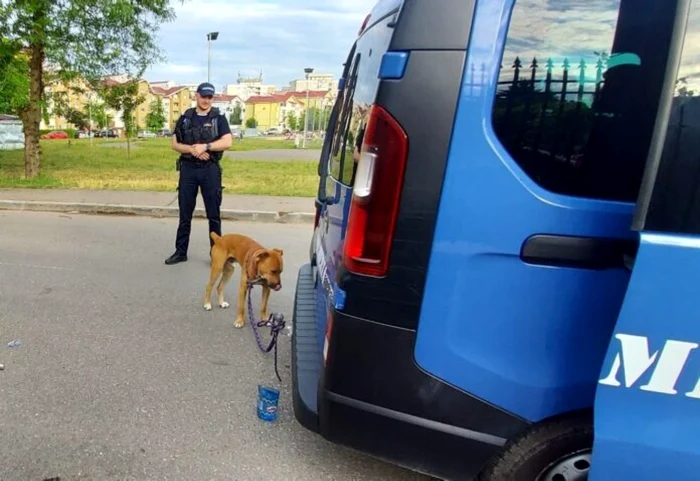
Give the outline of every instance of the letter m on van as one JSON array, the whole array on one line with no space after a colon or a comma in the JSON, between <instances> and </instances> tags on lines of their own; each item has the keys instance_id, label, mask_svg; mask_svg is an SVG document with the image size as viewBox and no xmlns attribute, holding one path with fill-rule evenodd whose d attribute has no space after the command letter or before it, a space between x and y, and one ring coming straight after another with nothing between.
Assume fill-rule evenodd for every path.
<instances>
[{"instance_id":1,"label":"letter m on van","mask_svg":"<svg viewBox=\"0 0 700 481\"><path fill-rule=\"evenodd\" d=\"M670 395L677 395L676 384L682 373L691 352L699 346L697 343L672 340L667 340L661 350L650 353L648 339L647 337L627 334L618 334L614 336L619 342L619 346L608 375L599 381L600 384L619 388L624 383L625 388L631 388L637 384L645 373L650 372L647 382L639 387L640 390ZM698 381L694 389L685 395L688 397L700 399L700 381Z\"/></svg>"}]
</instances>

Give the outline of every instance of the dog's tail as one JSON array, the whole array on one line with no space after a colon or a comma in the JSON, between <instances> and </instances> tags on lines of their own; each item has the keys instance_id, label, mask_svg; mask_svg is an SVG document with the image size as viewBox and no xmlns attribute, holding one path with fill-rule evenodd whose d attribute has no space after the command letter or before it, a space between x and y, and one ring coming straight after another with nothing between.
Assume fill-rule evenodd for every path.
<instances>
[{"instance_id":1,"label":"dog's tail","mask_svg":"<svg viewBox=\"0 0 700 481\"><path fill-rule=\"evenodd\" d=\"M218 245L219 244L221 240L221 236L220 236L215 232L210 232L210 237L214 243Z\"/></svg>"}]
</instances>

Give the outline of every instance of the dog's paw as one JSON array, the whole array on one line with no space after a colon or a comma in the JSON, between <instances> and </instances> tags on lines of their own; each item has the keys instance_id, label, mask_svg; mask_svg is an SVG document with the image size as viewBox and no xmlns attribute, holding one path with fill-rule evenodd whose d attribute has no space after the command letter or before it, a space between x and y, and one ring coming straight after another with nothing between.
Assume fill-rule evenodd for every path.
<instances>
[{"instance_id":1,"label":"dog's paw","mask_svg":"<svg viewBox=\"0 0 700 481\"><path fill-rule=\"evenodd\" d=\"M266 312L261 312L261 320L267 320L269 318L269 314Z\"/></svg>"},{"instance_id":2,"label":"dog's paw","mask_svg":"<svg viewBox=\"0 0 700 481\"><path fill-rule=\"evenodd\" d=\"M210 303L206 303L205 305L204 303L204 309L207 311L211 311L212 309L212 305Z\"/></svg>"},{"instance_id":3,"label":"dog's paw","mask_svg":"<svg viewBox=\"0 0 700 481\"><path fill-rule=\"evenodd\" d=\"M237 318L234 323L234 327L236 328L240 328L244 327L244 320L241 318Z\"/></svg>"},{"instance_id":4,"label":"dog's paw","mask_svg":"<svg viewBox=\"0 0 700 481\"><path fill-rule=\"evenodd\" d=\"M227 302L224 301L219 304L219 308L226 309L230 307L230 304Z\"/></svg>"}]
</instances>

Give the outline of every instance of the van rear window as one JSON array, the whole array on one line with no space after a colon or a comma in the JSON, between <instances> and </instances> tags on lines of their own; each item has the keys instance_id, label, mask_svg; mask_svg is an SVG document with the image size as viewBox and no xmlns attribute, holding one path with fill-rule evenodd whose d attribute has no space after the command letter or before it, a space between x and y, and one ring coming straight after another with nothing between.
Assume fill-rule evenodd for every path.
<instances>
[{"instance_id":1,"label":"van rear window","mask_svg":"<svg viewBox=\"0 0 700 481\"><path fill-rule=\"evenodd\" d=\"M349 68L344 90L338 95L341 106L336 124L332 128L332 139L329 163L329 173L333 179L347 186L353 186L354 176L364 133L371 106L375 103L380 83L378 75L382 58L389 46L394 29L388 27L394 16L389 15L364 31L356 44L356 53Z\"/></svg>"}]
</instances>

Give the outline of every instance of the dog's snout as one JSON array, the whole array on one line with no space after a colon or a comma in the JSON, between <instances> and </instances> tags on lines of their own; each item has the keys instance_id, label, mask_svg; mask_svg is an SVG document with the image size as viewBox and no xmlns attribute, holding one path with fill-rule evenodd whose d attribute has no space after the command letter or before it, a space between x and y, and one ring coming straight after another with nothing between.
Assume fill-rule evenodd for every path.
<instances>
[{"instance_id":1,"label":"dog's snout","mask_svg":"<svg viewBox=\"0 0 700 481\"><path fill-rule=\"evenodd\" d=\"M272 288L276 291L279 291L280 290L282 286L281 287L281 283L277 284Z\"/></svg>"}]
</instances>

